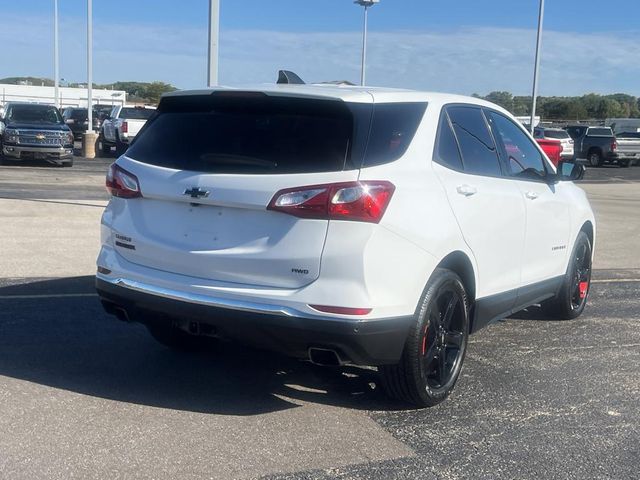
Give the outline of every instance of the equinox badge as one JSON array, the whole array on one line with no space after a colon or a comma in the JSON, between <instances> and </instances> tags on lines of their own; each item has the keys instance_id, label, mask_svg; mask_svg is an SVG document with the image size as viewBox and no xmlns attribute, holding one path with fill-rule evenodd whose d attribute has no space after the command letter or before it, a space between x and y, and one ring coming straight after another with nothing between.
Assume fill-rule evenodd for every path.
<instances>
[{"instance_id":1,"label":"equinox badge","mask_svg":"<svg viewBox=\"0 0 640 480\"><path fill-rule=\"evenodd\" d=\"M204 198L208 197L210 192L205 190L202 190L198 187L191 187L193 188L186 189L183 194L183 195L187 195L191 197L192 198Z\"/></svg>"}]
</instances>

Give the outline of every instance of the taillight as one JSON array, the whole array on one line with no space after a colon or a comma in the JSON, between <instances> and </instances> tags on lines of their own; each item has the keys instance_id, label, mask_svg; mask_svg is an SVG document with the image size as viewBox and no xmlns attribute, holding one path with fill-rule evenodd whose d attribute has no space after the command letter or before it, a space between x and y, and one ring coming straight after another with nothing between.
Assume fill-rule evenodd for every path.
<instances>
[{"instance_id":1,"label":"taillight","mask_svg":"<svg viewBox=\"0 0 640 480\"><path fill-rule=\"evenodd\" d=\"M616 151L617 149L617 141L615 140L614 139L611 143L611 151Z\"/></svg>"},{"instance_id":2,"label":"taillight","mask_svg":"<svg viewBox=\"0 0 640 480\"><path fill-rule=\"evenodd\" d=\"M266 209L277 211L304 218L359 221L375 223L379 223L389 203L395 189L394 185L387 181L361 181L316 185L285 189L277 192Z\"/></svg>"},{"instance_id":3,"label":"taillight","mask_svg":"<svg viewBox=\"0 0 640 480\"><path fill-rule=\"evenodd\" d=\"M133 198L142 197L139 182L136 176L125 170L116 164L114 162L109 168L106 178L106 187L108 192L113 196L123 198Z\"/></svg>"},{"instance_id":4,"label":"taillight","mask_svg":"<svg viewBox=\"0 0 640 480\"><path fill-rule=\"evenodd\" d=\"M120 129L122 133L128 133L128 123L127 121L123 121L121 124L121 128Z\"/></svg>"}]
</instances>

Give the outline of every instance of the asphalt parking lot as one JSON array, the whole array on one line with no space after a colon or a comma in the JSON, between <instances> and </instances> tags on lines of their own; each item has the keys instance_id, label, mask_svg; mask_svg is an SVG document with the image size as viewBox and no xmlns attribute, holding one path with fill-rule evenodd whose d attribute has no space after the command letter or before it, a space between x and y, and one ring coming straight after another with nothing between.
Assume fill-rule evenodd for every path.
<instances>
[{"instance_id":1,"label":"asphalt parking lot","mask_svg":"<svg viewBox=\"0 0 640 480\"><path fill-rule=\"evenodd\" d=\"M450 400L433 409L413 410L388 400L377 385L376 370L350 367L329 369L234 345L223 345L213 353L176 354L156 344L139 325L124 324L104 314L93 291L94 262L99 246L99 216L108 199L102 183L110 159L78 160L73 168L56 168L39 164L0 166L0 405L0 478L22 479L45 478L267 478L322 479L594 478L637 479L640 471L640 239L640 167L589 169L582 185L589 195L598 220L594 281L589 305L582 318L568 322L546 321L536 307L487 328L472 337L461 378Z\"/></svg>"}]
</instances>

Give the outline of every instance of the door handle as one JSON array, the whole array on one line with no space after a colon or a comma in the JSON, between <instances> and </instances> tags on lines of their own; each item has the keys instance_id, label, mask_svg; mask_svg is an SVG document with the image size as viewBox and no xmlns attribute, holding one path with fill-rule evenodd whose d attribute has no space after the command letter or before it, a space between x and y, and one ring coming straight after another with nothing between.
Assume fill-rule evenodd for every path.
<instances>
[{"instance_id":1,"label":"door handle","mask_svg":"<svg viewBox=\"0 0 640 480\"><path fill-rule=\"evenodd\" d=\"M477 193L477 189L475 187L465 184L457 186L456 191L460 194L468 197Z\"/></svg>"},{"instance_id":2,"label":"door handle","mask_svg":"<svg viewBox=\"0 0 640 480\"><path fill-rule=\"evenodd\" d=\"M537 199L539 195L538 194L538 193L531 191L527 191L525 194L526 198L533 200Z\"/></svg>"}]
</instances>

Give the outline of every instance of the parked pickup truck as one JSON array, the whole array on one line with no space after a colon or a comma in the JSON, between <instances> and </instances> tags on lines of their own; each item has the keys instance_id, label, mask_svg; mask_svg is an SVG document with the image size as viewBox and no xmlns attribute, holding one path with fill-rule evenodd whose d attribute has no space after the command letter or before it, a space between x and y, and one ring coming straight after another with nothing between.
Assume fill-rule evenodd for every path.
<instances>
[{"instance_id":1,"label":"parked pickup truck","mask_svg":"<svg viewBox=\"0 0 640 480\"><path fill-rule=\"evenodd\" d=\"M586 159L589 165L595 167L601 166L605 163L611 163L618 162L619 158L617 151L617 142L615 137L611 128L607 127L596 127L584 125L578 125L565 127L565 129L574 141L574 150L576 159Z\"/></svg>"},{"instance_id":2,"label":"parked pickup truck","mask_svg":"<svg viewBox=\"0 0 640 480\"><path fill-rule=\"evenodd\" d=\"M640 132L625 132L616 134L616 138L618 146L617 152L619 156L619 163L623 166L637 165L640 161Z\"/></svg>"},{"instance_id":3,"label":"parked pickup truck","mask_svg":"<svg viewBox=\"0 0 640 480\"><path fill-rule=\"evenodd\" d=\"M49 105L11 102L6 105L3 117L0 120L0 163L6 160L23 160L27 159L44 160L54 164L69 167L73 165L74 135L64 121L59 111L55 106Z\"/></svg>"},{"instance_id":4,"label":"parked pickup truck","mask_svg":"<svg viewBox=\"0 0 640 480\"><path fill-rule=\"evenodd\" d=\"M555 139L551 139L539 138L536 137L535 139L547 156L557 168L562 156L563 150L563 146L560 140Z\"/></svg>"},{"instance_id":5,"label":"parked pickup truck","mask_svg":"<svg viewBox=\"0 0 640 480\"><path fill-rule=\"evenodd\" d=\"M155 107L141 106L114 106L110 114L106 116L103 120L100 136L103 154L109 154L112 147L116 147L116 154L120 155L124 153L141 128L145 125L146 121L152 116L155 111Z\"/></svg>"}]
</instances>

